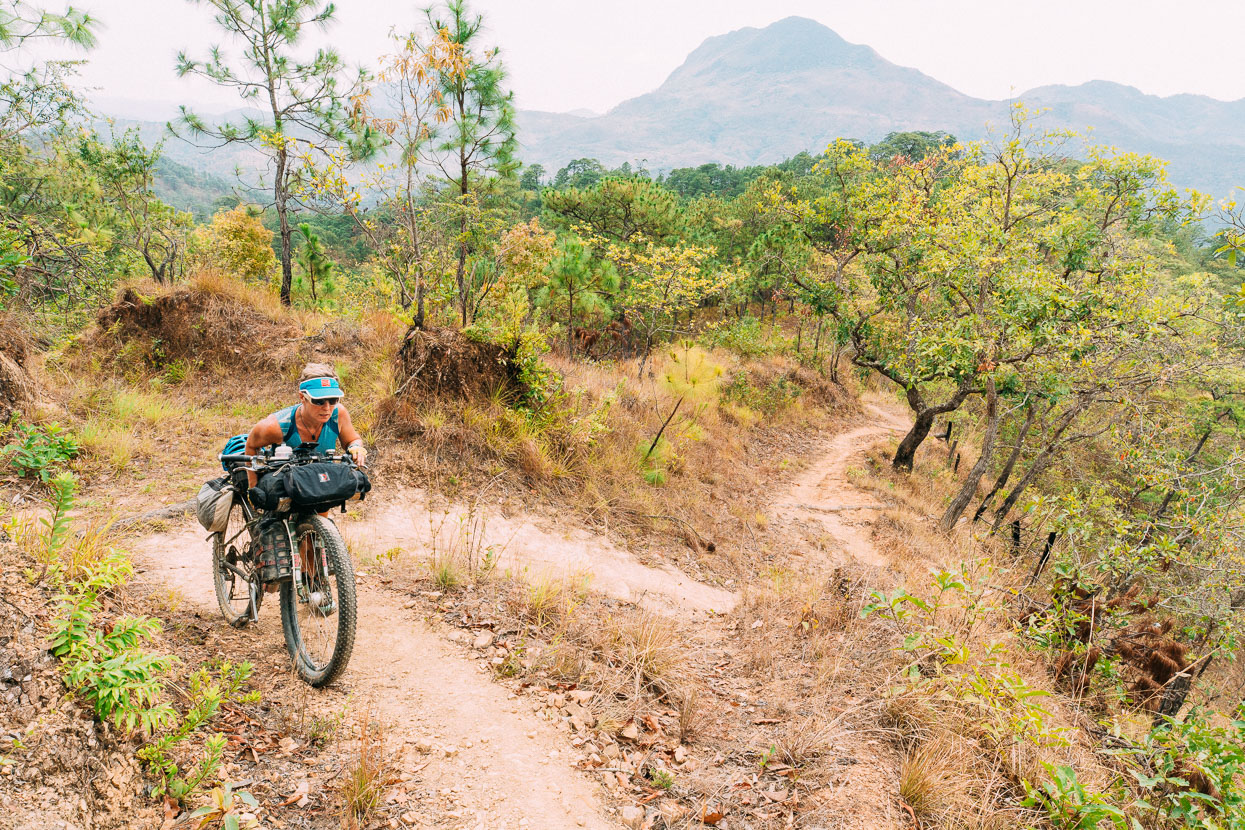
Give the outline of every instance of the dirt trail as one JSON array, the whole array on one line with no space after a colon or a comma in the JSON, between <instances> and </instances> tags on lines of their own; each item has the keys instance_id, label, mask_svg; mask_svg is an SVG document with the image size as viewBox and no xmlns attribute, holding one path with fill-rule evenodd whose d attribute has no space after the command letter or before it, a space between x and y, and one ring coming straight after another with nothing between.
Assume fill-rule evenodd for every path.
<instances>
[{"instance_id":1,"label":"dirt trail","mask_svg":"<svg viewBox=\"0 0 1245 830\"><path fill-rule=\"evenodd\" d=\"M426 738L435 748L419 777L423 786L438 791L453 790L454 809L440 813L454 821L450 826L467 830L520 827L541 828L608 828L618 826L604 817L596 785L570 768L570 753L561 732L532 713L528 702L495 683L478 662L470 660L408 611L394 594L370 586L365 578L359 586L359 616L356 644L349 667L332 691L353 695L354 701L373 700L400 740L410 743ZM210 573L210 549L198 524L186 524L169 533L162 533L134 542L131 552L147 578L178 587L189 601L211 616L217 613ZM256 651L279 661L284 654L277 602L265 602L255 634Z\"/></svg>"},{"instance_id":2,"label":"dirt trail","mask_svg":"<svg viewBox=\"0 0 1245 830\"><path fill-rule=\"evenodd\" d=\"M372 700L403 742L429 741L436 748L419 774L421 785L448 796L453 810L438 810L439 827L447 816L456 830L524 827L545 829L618 827L604 814L599 786L571 768L571 749L558 729L533 714L529 702L493 682L480 661L470 659L408 610L400 596L373 585L370 576L360 579L358 633L351 664L329 694L348 694L356 703ZM338 522L357 549L376 556L396 547L424 557L432 544L454 544L445 534L477 533L475 544L501 550L499 566L530 579L540 575L589 577L592 590L674 615L689 616L731 610L736 595L695 581L671 566L650 567L602 537L571 526L541 527L530 516L504 517L490 506L486 522L477 523L460 506L441 513L432 512L422 491L397 491L373 506L363 518ZM821 536L830 535L846 557L878 568L887 563L869 538L868 525L883 505L851 484L845 475L850 460L879 438L906 428L899 418L870 405L871 423L831 438L823 455L795 480L785 502L775 505L778 516ZM178 588L188 601L212 618L217 612L210 574L210 547L200 526L189 518L173 530L135 540L130 549L146 580ZM276 601L265 603L254 637L256 656L279 665L286 659Z\"/></svg>"},{"instance_id":3,"label":"dirt trail","mask_svg":"<svg viewBox=\"0 0 1245 830\"><path fill-rule=\"evenodd\" d=\"M585 580L592 590L615 599L635 603L671 616L694 616L698 614L730 612L738 601L735 593L699 582L670 565L648 566L606 538L568 522L554 526L525 515L506 518L494 509L472 516L462 506L430 510L426 494L422 490L402 489L384 495L364 520L339 523L349 540L362 540L374 555L393 547L419 551L428 550L434 535L442 548L464 545L464 535L475 534L472 545L480 548L491 547L497 552L497 567L531 580L542 577Z\"/></svg>"},{"instance_id":4,"label":"dirt trail","mask_svg":"<svg viewBox=\"0 0 1245 830\"><path fill-rule=\"evenodd\" d=\"M867 403L864 408L873 417L871 421L850 431L834 436L829 442L823 455L795 479L785 501L776 505L779 516L796 525L813 529L815 536L829 535L844 558L838 565L853 562L884 569L889 562L872 541L869 529L878 512L887 505L849 482L847 475L849 462L883 437L898 432L906 432L909 426L901 417Z\"/></svg>"}]
</instances>

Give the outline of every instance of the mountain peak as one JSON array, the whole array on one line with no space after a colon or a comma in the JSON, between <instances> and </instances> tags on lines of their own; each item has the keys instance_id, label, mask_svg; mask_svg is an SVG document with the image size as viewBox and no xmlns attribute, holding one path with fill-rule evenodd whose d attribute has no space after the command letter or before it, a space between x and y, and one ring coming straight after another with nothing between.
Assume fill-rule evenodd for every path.
<instances>
[{"instance_id":1,"label":"mountain peak","mask_svg":"<svg viewBox=\"0 0 1245 830\"><path fill-rule=\"evenodd\" d=\"M678 84L696 77L723 72L734 74L741 72L768 75L782 75L813 70L857 69L868 70L887 64L872 48L849 43L828 27L809 18L790 16L762 28L745 28L709 38L690 54L684 64L668 77L667 84Z\"/></svg>"}]
</instances>

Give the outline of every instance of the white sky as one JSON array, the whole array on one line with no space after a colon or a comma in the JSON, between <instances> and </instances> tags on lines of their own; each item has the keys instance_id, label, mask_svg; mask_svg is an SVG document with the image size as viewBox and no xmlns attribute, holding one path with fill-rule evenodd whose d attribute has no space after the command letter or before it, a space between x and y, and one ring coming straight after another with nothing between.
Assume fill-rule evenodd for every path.
<instances>
[{"instance_id":1,"label":"white sky","mask_svg":"<svg viewBox=\"0 0 1245 830\"><path fill-rule=\"evenodd\" d=\"M1153 94L1199 93L1225 100L1245 99L1245 81L1237 40L1245 28L1245 3L1235 0L962 0L501 0L474 0L473 7L485 15L489 38L501 46L520 108L565 111L582 108L600 111L656 87L704 38L747 26L763 26L789 15L810 16L852 42L869 44L888 60L918 69L968 94L1001 99L1039 85L1103 79L1129 84ZM211 42L221 42L206 9L182 0L72 0L106 24L84 76L101 101L123 99L171 104L189 102L206 111L238 105L210 85L176 78L172 67L179 47L201 56ZM370 62L387 48L389 27L410 28L422 3L396 3L391 0L337 0L337 22L324 36L352 62Z\"/></svg>"}]
</instances>

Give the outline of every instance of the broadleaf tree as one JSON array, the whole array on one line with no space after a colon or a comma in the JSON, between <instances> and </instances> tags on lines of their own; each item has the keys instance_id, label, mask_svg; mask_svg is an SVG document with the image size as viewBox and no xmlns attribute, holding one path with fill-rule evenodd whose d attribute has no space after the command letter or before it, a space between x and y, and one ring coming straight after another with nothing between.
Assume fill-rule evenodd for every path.
<instances>
[{"instance_id":1,"label":"broadleaf tree","mask_svg":"<svg viewBox=\"0 0 1245 830\"><path fill-rule=\"evenodd\" d=\"M836 263L826 274L839 285L844 301L835 311L848 330L856 363L895 381L913 411L914 425L898 446L893 462L897 469L911 469L915 452L939 416L955 411L973 396L987 394L987 377L1000 386L1031 364L1055 356L1090 352L1105 338L1131 336L1151 327L1147 262L1130 244L1158 218L1178 217L1189 209L1166 184L1162 164L1146 157L1093 150L1087 163L1070 162L1065 145L1069 134L1041 134L1030 130L1020 109L1009 133L992 143L934 150L918 162L902 157L881 164L857 146L839 141L820 164L821 190L803 202L810 241Z\"/></svg>"}]
</instances>

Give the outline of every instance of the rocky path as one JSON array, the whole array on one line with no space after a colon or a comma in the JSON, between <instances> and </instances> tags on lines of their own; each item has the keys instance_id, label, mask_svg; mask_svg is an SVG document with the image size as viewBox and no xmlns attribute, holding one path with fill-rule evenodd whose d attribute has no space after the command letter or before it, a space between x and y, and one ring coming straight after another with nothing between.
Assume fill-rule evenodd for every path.
<instances>
[{"instance_id":1,"label":"rocky path","mask_svg":"<svg viewBox=\"0 0 1245 830\"><path fill-rule=\"evenodd\" d=\"M399 596L369 585L366 578L359 587L359 616L356 644L347 672L328 694L347 693L352 708L371 700L399 742L428 752L419 774L421 788L439 793L438 819L451 818L451 827L469 830L500 828L606 828L618 826L605 819L596 784L572 769L562 734L549 723L536 717L524 701L493 682L481 663L467 658L403 607ZM146 578L177 587L188 601L212 616L217 613L211 580L209 548L198 525L187 524L172 531L147 537L131 545L131 553ZM253 631L257 652L280 660L285 653L276 602L264 603L258 629ZM410 816L417 827L423 815L413 810Z\"/></svg>"},{"instance_id":2,"label":"rocky path","mask_svg":"<svg viewBox=\"0 0 1245 830\"><path fill-rule=\"evenodd\" d=\"M872 541L869 530L879 511L887 505L852 484L847 473L850 463L871 446L888 435L905 432L909 426L902 418L873 405L865 405L871 418L865 424L835 436L829 441L824 454L795 479L784 502L775 505L779 515L796 526L802 527L814 537L828 535L833 542L831 554L840 560L835 564L858 563L877 568L885 568L888 560Z\"/></svg>"},{"instance_id":3,"label":"rocky path","mask_svg":"<svg viewBox=\"0 0 1245 830\"><path fill-rule=\"evenodd\" d=\"M407 816L415 827L426 821L457 830L599 828L622 826L608 816L600 786L573 768L574 755L562 732L533 713L530 703L493 682L482 661L473 660L421 621L400 595L380 588L367 576L360 581L358 635L350 665L337 685L323 693L354 709L370 700L402 743L419 750L418 787L439 797L434 811L413 809ZM529 579L542 576L586 578L592 590L675 616L692 617L731 610L736 595L692 579L671 566L649 567L606 539L570 525L551 527L527 516L505 517L493 507L485 522L459 507L438 515L430 510L422 492L410 489L370 508L364 518L338 522L349 541L374 556L398 548L422 557L445 533L477 532L476 546L493 546L501 567ZM881 437L905 428L898 418L870 406L871 423L831 438L824 454L796 479L784 502L774 506L779 516L819 535L829 535L843 556L881 568L886 562L869 539L868 526L882 504L849 483L848 462ZM129 548L146 581L177 588L187 601L210 618L218 614L211 581L209 545L199 524L188 518L169 531L136 539ZM255 654L279 666L285 658L277 602L265 602L257 629L246 631L256 644Z\"/></svg>"}]
</instances>

